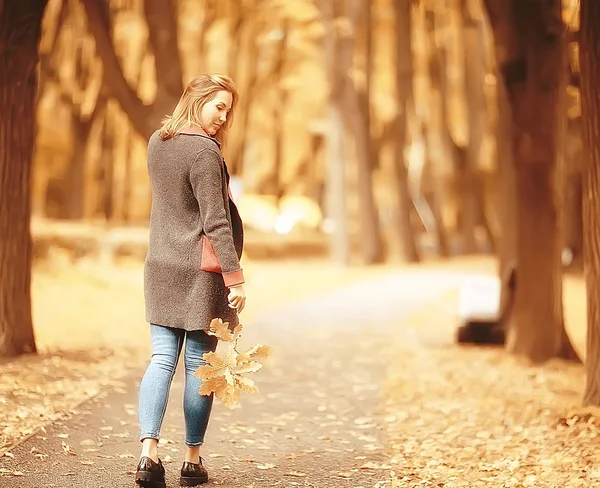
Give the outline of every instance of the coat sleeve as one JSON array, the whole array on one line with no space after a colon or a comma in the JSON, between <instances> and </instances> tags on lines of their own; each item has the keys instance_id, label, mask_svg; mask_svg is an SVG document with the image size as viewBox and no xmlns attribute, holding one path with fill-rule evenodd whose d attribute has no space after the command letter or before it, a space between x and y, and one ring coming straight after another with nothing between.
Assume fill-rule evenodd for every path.
<instances>
[{"instance_id":1,"label":"coat sleeve","mask_svg":"<svg viewBox=\"0 0 600 488\"><path fill-rule=\"evenodd\" d=\"M191 168L190 175L191 186L199 207L203 230L213 248L220 265L226 286L230 287L244 283L243 274L235 248L231 227L227 218L223 193L223 164L221 158L217 152L211 149L203 149L198 154Z\"/></svg>"}]
</instances>

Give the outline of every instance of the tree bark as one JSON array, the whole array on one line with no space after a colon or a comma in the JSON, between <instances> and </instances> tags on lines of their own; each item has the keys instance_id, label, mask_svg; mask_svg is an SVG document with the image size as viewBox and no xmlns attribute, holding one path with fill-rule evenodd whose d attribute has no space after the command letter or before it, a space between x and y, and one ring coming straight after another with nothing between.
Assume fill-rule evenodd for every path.
<instances>
[{"instance_id":1,"label":"tree bark","mask_svg":"<svg viewBox=\"0 0 600 488\"><path fill-rule=\"evenodd\" d=\"M517 224L517 284L515 292L514 314L507 341L507 350L525 356L535 362L541 362L561 354L563 347L562 288L558 210L554 193L555 182L558 95L562 54L561 39L563 29L560 0L510 2L498 0L484 0L495 35L496 55L511 107L512 121L511 134L516 177L518 219Z\"/></svg>"},{"instance_id":2,"label":"tree bark","mask_svg":"<svg viewBox=\"0 0 600 488\"><path fill-rule=\"evenodd\" d=\"M31 174L36 122L36 99L38 48L41 32L41 24L46 2L42 0L22 0L18 2L0 2L0 228L0 275L2 279L0 290L0 357L36 352L32 321L30 284L31 278L32 243L30 234L31 196Z\"/></svg>"},{"instance_id":3,"label":"tree bark","mask_svg":"<svg viewBox=\"0 0 600 488\"><path fill-rule=\"evenodd\" d=\"M412 203L410 194L407 165L404 152L407 145L409 113L414 107L412 47L412 33L411 0L395 0L394 4L396 27L395 47L396 51L396 80L396 94L398 106L398 114L396 118L394 157L394 176L398 198L397 203L397 227L403 260L407 262L419 262L420 258L415 237L415 231L412 225L411 218Z\"/></svg>"},{"instance_id":4,"label":"tree bark","mask_svg":"<svg viewBox=\"0 0 600 488\"><path fill-rule=\"evenodd\" d=\"M584 262L587 291L587 342L586 365L587 378L583 402L586 405L600 405L600 35L600 4L595 0L581 0L580 55L581 85L581 97L584 153L585 157L583 203Z\"/></svg>"}]
</instances>

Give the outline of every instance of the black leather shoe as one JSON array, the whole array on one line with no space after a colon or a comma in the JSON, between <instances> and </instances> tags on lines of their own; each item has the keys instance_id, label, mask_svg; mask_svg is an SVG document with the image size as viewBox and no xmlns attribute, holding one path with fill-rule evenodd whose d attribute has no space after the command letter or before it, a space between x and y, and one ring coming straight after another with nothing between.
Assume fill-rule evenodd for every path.
<instances>
[{"instance_id":1,"label":"black leather shoe","mask_svg":"<svg viewBox=\"0 0 600 488\"><path fill-rule=\"evenodd\" d=\"M159 458L158 463L154 462L150 457L142 456L138 464L135 479L137 485L143 488L166 488L165 475L165 469L160 459Z\"/></svg>"},{"instance_id":2,"label":"black leather shoe","mask_svg":"<svg viewBox=\"0 0 600 488\"><path fill-rule=\"evenodd\" d=\"M191 487L200 485L208 482L208 475L207 470L203 467L202 463L202 459L201 457L198 464L188 462L184 462L181 469L180 486L184 486Z\"/></svg>"}]
</instances>

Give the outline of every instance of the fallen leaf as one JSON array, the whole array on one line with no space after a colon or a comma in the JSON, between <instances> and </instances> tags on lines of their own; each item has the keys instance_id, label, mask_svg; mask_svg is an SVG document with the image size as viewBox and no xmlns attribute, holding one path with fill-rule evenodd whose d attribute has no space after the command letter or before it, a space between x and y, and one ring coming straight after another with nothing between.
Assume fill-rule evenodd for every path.
<instances>
[{"instance_id":1,"label":"fallen leaf","mask_svg":"<svg viewBox=\"0 0 600 488\"><path fill-rule=\"evenodd\" d=\"M305 477L306 475L307 474L300 472L296 471L292 471L288 473L285 473L285 476L301 477Z\"/></svg>"},{"instance_id":2,"label":"fallen leaf","mask_svg":"<svg viewBox=\"0 0 600 488\"><path fill-rule=\"evenodd\" d=\"M376 469L374 470L381 469L389 469L392 467L388 465L384 465L374 462L370 461L365 463L359 468L362 469Z\"/></svg>"},{"instance_id":3,"label":"fallen leaf","mask_svg":"<svg viewBox=\"0 0 600 488\"><path fill-rule=\"evenodd\" d=\"M70 446L63 441L62 442L62 448L64 453L68 455L76 456L76 453L72 450Z\"/></svg>"}]
</instances>

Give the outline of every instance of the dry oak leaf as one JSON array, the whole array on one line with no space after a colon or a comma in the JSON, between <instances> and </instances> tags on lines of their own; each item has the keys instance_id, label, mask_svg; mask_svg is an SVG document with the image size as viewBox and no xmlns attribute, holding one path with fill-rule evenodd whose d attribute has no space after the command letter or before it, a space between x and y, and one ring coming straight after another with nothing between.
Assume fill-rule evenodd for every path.
<instances>
[{"instance_id":1,"label":"dry oak leaf","mask_svg":"<svg viewBox=\"0 0 600 488\"><path fill-rule=\"evenodd\" d=\"M209 331L207 331L208 334L215 336L220 340L226 342L233 342L240 333L242 328L241 324L236 327L232 332L229 327L229 322L224 322L220 319L213 319L211 322Z\"/></svg>"},{"instance_id":2,"label":"dry oak leaf","mask_svg":"<svg viewBox=\"0 0 600 488\"><path fill-rule=\"evenodd\" d=\"M213 319L208 333L229 344L224 358L215 352L204 353L203 358L206 364L199 367L194 374L203 381L198 394L205 395L214 394L228 408L232 409L239 405L241 390L250 393L259 393L259 388L253 380L243 375L259 371L263 365L259 360L267 359L272 350L269 346L259 344L254 346L242 353L237 352L237 344L244 326L240 324L231 331L228 322L224 322L220 319Z\"/></svg>"}]
</instances>

